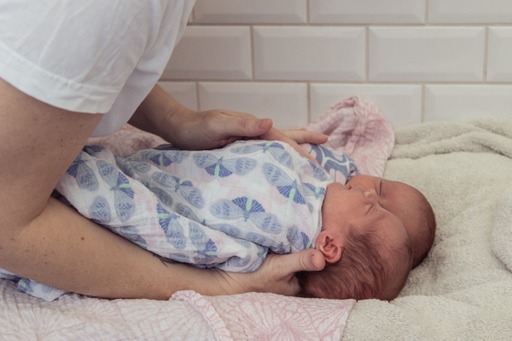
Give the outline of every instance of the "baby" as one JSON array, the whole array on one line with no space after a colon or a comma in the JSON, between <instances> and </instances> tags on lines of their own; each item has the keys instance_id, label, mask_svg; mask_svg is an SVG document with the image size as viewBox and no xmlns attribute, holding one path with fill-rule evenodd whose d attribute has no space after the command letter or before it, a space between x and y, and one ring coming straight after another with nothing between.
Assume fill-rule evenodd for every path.
<instances>
[{"instance_id":1,"label":"baby","mask_svg":"<svg viewBox=\"0 0 512 341\"><path fill-rule=\"evenodd\" d=\"M428 201L422 193L413 187L404 183L389 180L382 178L366 175L359 174L352 177L348 180L348 185L366 190L373 189L377 192L381 205L390 212L398 217L404 224L410 240L413 251L413 268L419 265L427 255L433 243L436 229L436 222L434 212Z\"/></svg>"},{"instance_id":2,"label":"baby","mask_svg":"<svg viewBox=\"0 0 512 341\"><path fill-rule=\"evenodd\" d=\"M207 267L214 266L227 271L253 271L261 264L267 252L282 253L294 252L309 247L315 247L323 253L328 264L327 269L319 273L307 273L300 275L305 293L317 297L342 298L371 298L392 299L399 293L404 284L412 265L411 240L412 232L425 230L420 223L422 208L429 207L428 202L410 186L357 174L356 167L347 155L319 146L311 146L309 150L321 166L308 160L283 142L239 141L221 149L209 151L181 151L169 146L141 151L126 158L116 158L117 164L127 176L137 180L158 197L155 214L148 208L123 222L106 221L104 217L115 215L102 209L105 205L97 200L94 205L86 205L81 211L105 226L114 227L114 231L165 258ZM109 179L111 184L118 184L123 175L104 165L99 168L100 178ZM69 199L81 191L76 176L70 178L71 190L59 185L58 189ZM158 217L158 231L149 232L136 227L152 225L147 221L149 217ZM109 151L88 149L93 161ZM336 279L335 286L329 275L335 268L344 275L330 274ZM83 195L71 202L75 207L84 200ZM81 167L92 162L85 158L77 163ZM116 206L114 194L113 200L109 200L111 208ZM381 181L378 188L370 180ZM164 239L156 233L160 231L164 231ZM122 218L130 213L116 214ZM124 192L119 190L118 201ZM399 199L408 202L407 207ZM384 192L386 201L381 200ZM346 180L354 178L346 185Z\"/></svg>"},{"instance_id":3,"label":"baby","mask_svg":"<svg viewBox=\"0 0 512 341\"><path fill-rule=\"evenodd\" d=\"M435 215L431 206L423 194L413 187L404 183L384 179L367 175L357 174L348 179L346 189L361 191L378 203L378 207L388 215L390 220L395 220L394 224L382 225L376 224L365 229L363 234L357 235L349 235L346 241L351 257L345 254L337 264L328 264L322 272L301 273L299 277L303 288L302 296L325 297L333 297L345 295L350 292L348 297L392 299L398 294L405 283L404 274L408 274L404 263L407 257L400 261L400 255L404 250L393 251L393 245L400 247L399 240L408 239L412 254L412 268L418 266L428 253L433 243L436 227ZM381 250L386 247L388 242L388 250L387 255L390 257L387 268L378 262L383 259L382 255L374 254L375 250ZM375 231L385 225L389 231ZM380 287L382 282L387 283L387 289ZM327 196L323 208L329 207ZM390 271L390 267L396 273L395 278ZM361 263L360 259L365 259L367 263ZM402 228L407 233L405 238ZM381 218L380 222L385 221Z\"/></svg>"},{"instance_id":4,"label":"baby","mask_svg":"<svg viewBox=\"0 0 512 341\"><path fill-rule=\"evenodd\" d=\"M429 249L418 247L427 229L425 212L431 209L424 197L411 187L403 184L357 174L357 170L349 156L320 146L311 146L309 150L319 163L313 163L282 142L255 141L238 141L222 149L207 151L181 151L168 146L142 151L128 157L115 157L107 150L97 146L85 147L56 188L80 213L139 245L166 259L189 263L204 267L216 267L228 271L253 271L260 265L268 252L287 253L314 246L322 253L328 265L324 271L299 274L304 295L328 298L377 298L390 300L396 297L404 285L411 268Z\"/></svg>"}]
</instances>

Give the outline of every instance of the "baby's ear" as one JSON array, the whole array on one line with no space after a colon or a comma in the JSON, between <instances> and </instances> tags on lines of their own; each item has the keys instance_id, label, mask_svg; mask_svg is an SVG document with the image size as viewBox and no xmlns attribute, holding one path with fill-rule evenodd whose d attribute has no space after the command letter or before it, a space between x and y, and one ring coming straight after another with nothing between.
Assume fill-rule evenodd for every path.
<instances>
[{"instance_id":1,"label":"baby's ear","mask_svg":"<svg viewBox=\"0 0 512 341\"><path fill-rule=\"evenodd\" d=\"M341 238L337 235L334 234L327 230L322 230L316 240L316 245L318 249L322 252L325 258L326 262L331 263L335 263L339 261L343 252L343 244Z\"/></svg>"}]
</instances>

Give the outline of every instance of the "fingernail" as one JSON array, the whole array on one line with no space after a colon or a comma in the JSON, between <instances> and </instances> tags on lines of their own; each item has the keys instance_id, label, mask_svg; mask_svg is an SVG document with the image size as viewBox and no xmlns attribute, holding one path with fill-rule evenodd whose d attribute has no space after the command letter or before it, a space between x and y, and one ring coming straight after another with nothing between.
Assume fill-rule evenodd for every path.
<instances>
[{"instance_id":1,"label":"fingernail","mask_svg":"<svg viewBox=\"0 0 512 341\"><path fill-rule=\"evenodd\" d=\"M268 128L268 124L272 125L272 120L267 118L263 119L260 119L260 121L258 125L258 128L263 129Z\"/></svg>"}]
</instances>

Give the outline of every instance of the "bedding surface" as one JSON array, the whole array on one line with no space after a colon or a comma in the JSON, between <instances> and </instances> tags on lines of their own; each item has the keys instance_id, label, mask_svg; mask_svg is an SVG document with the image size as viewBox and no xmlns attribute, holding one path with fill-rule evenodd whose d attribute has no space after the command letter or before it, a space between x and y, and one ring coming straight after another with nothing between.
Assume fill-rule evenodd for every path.
<instances>
[{"instance_id":1,"label":"bedding surface","mask_svg":"<svg viewBox=\"0 0 512 341\"><path fill-rule=\"evenodd\" d=\"M231 340L235 339L352 340L510 340L512 336L512 120L480 119L469 121L432 123L402 128L396 132L396 145L385 169L385 177L409 183L421 190L428 198L436 213L438 228L433 248L425 261L412 272L404 289L398 298L390 302L376 300L352 301L306 299L268 294L252 294L212 297L206 297L190 291L177 292L169 301L133 300L106 300L66 294L54 302L46 302L19 292L12 281L0 280L0 327L2 340L37 339L84 339L107 340L144 339L171 339ZM355 111L369 109L356 98L351 107L348 100L336 113L347 112L338 118L334 113L325 118L337 123L323 126L317 122L315 127L331 135L330 142L348 141L347 135L356 130L355 125L345 130L341 127L352 119ZM163 142L151 135L134 135L131 127L119 133L115 138L123 142L113 146L122 151L151 147ZM392 152L392 134L382 139L373 138L376 153ZM358 164L363 171L365 162Z\"/></svg>"},{"instance_id":2,"label":"bedding surface","mask_svg":"<svg viewBox=\"0 0 512 341\"><path fill-rule=\"evenodd\" d=\"M427 259L411 273L405 288L399 297L391 302L372 300L360 301L354 307L349 317L343 340L508 340L512 338L512 219L512 120L484 118L476 120L460 122L439 122L403 128L396 131L396 145L385 171L385 177L410 183L422 191L433 205L438 225L434 245Z\"/></svg>"}]
</instances>

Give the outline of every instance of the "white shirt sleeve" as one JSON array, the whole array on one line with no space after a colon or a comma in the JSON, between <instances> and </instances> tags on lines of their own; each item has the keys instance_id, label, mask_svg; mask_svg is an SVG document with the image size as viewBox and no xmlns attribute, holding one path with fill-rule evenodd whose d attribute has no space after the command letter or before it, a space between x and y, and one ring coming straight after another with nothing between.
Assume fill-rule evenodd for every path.
<instances>
[{"instance_id":1,"label":"white shirt sleeve","mask_svg":"<svg viewBox=\"0 0 512 341\"><path fill-rule=\"evenodd\" d=\"M93 135L104 135L112 133L125 123L158 80L168 61L175 45L181 36L194 3L190 0L112 0L108 1L100 0L77 1L71 0L2 0L0 7L0 77L25 93L41 101L66 110L88 113L106 113Z\"/></svg>"}]
</instances>

